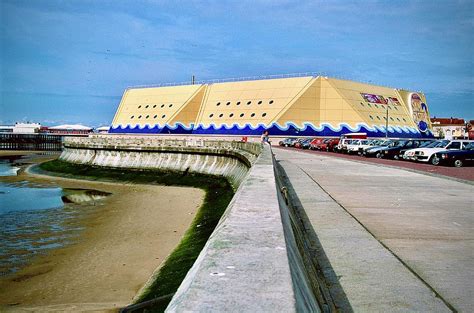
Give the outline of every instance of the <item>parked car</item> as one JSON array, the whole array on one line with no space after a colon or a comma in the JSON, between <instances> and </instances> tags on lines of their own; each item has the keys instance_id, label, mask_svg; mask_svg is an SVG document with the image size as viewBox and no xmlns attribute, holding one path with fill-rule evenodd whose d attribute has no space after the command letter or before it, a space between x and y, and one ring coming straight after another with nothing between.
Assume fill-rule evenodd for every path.
<instances>
[{"instance_id":1,"label":"parked car","mask_svg":"<svg viewBox=\"0 0 474 313\"><path fill-rule=\"evenodd\" d=\"M314 145L313 149L316 150L323 150L323 147L325 151L327 145L326 144L332 139L328 138L326 138L324 139L315 145Z\"/></svg>"},{"instance_id":2,"label":"parked car","mask_svg":"<svg viewBox=\"0 0 474 313\"><path fill-rule=\"evenodd\" d=\"M279 142L279 145L282 146L289 147L293 147L296 142L297 142L297 138L287 138Z\"/></svg>"},{"instance_id":3,"label":"parked car","mask_svg":"<svg viewBox=\"0 0 474 313\"><path fill-rule=\"evenodd\" d=\"M381 157L385 158L394 159L398 160L398 159L402 158L403 155L407 150L419 147L423 142L422 140L416 140L411 139L407 140L401 140L396 142L393 146L387 147L381 150Z\"/></svg>"},{"instance_id":4,"label":"parked car","mask_svg":"<svg viewBox=\"0 0 474 313\"><path fill-rule=\"evenodd\" d=\"M386 140L372 139L374 140L369 140L367 144L363 144L359 145L358 149L358 153L359 155L363 155L364 150L366 150L366 149L378 146L379 146Z\"/></svg>"},{"instance_id":5,"label":"parked car","mask_svg":"<svg viewBox=\"0 0 474 313\"><path fill-rule=\"evenodd\" d=\"M451 165L457 167L462 167L466 165L474 165L474 142L470 142L463 150L448 150L435 153L431 164L438 165Z\"/></svg>"},{"instance_id":6,"label":"parked car","mask_svg":"<svg viewBox=\"0 0 474 313\"><path fill-rule=\"evenodd\" d=\"M314 138L310 143L310 149L315 150L317 150L317 146L324 141L324 138Z\"/></svg>"},{"instance_id":7,"label":"parked car","mask_svg":"<svg viewBox=\"0 0 474 313\"><path fill-rule=\"evenodd\" d=\"M471 141L465 140L440 140L437 144L432 147L431 146L423 148L417 148L413 150L409 150L412 155L411 159L422 162L429 162L433 163L433 157L435 153L447 150L461 150L465 148Z\"/></svg>"},{"instance_id":8,"label":"parked car","mask_svg":"<svg viewBox=\"0 0 474 313\"><path fill-rule=\"evenodd\" d=\"M403 159L406 160L415 161L415 152L418 150L416 149L425 148L431 148L436 147L439 145L444 146L448 144L450 142L447 140L435 140L437 141L433 141L425 143L416 148L407 150L405 152L403 155Z\"/></svg>"},{"instance_id":9,"label":"parked car","mask_svg":"<svg viewBox=\"0 0 474 313\"><path fill-rule=\"evenodd\" d=\"M339 138L334 138L327 141L327 142L322 144L321 146L321 150L336 152L337 146L340 140Z\"/></svg>"},{"instance_id":10,"label":"parked car","mask_svg":"<svg viewBox=\"0 0 474 313\"><path fill-rule=\"evenodd\" d=\"M295 143L295 147L297 148L304 149L309 149L311 145L312 139L302 139Z\"/></svg>"},{"instance_id":11,"label":"parked car","mask_svg":"<svg viewBox=\"0 0 474 313\"><path fill-rule=\"evenodd\" d=\"M378 146L370 147L366 149L364 149L362 155L366 157L376 157L380 158L382 156L381 153L383 152L381 152L384 148L389 146L393 144L394 140L390 139L388 139L379 144Z\"/></svg>"},{"instance_id":12,"label":"parked car","mask_svg":"<svg viewBox=\"0 0 474 313\"><path fill-rule=\"evenodd\" d=\"M358 153L361 146L367 146L371 141L372 140L362 139L356 139L358 140L353 140L349 143L346 145L347 153L352 154Z\"/></svg>"},{"instance_id":13,"label":"parked car","mask_svg":"<svg viewBox=\"0 0 474 313\"><path fill-rule=\"evenodd\" d=\"M347 152L347 145L354 140L361 139L367 139L367 134L365 133L348 133L340 136L340 139L337 145L337 148L334 149L334 152L339 152L343 153Z\"/></svg>"}]
</instances>

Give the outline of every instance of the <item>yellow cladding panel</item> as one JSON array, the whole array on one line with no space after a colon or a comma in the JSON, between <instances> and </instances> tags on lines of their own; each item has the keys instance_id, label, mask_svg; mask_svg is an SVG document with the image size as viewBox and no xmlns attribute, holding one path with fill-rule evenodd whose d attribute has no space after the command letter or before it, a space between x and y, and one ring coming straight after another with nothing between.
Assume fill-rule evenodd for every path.
<instances>
[{"instance_id":1,"label":"yellow cladding panel","mask_svg":"<svg viewBox=\"0 0 474 313\"><path fill-rule=\"evenodd\" d=\"M293 123L302 128L304 123L318 124L320 120L320 82L315 78L310 85L305 86L301 93L298 93L297 95L283 113L278 118L276 122L282 126L289 122Z\"/></svg>"},{"instance_id":2,"label":"yellow cladding panel","mask_svg":"<svg viewBox=\"0 0 474 313\"><path fill-rule=\"evenodd\" d=\"M206 86L202 86L191 99L190 101L186 103L180 112L176 114L174 118L170 120L169 124L174 125L178 122L188 127L190 127L195 121L199 112L206 89Z\"/></svg>"},{"instance_id":3,"label":"yellow cladding panel","mask_svg":"<svg viewBox=\"0 0 474 313\"><path fill-rule=\"evenodd\" d=\"M189 85L187 86L178 86L168 87L148 88L130 89L125 92L113 123L113 126L137 125L142 126L148 125L152 126L157 125L163 125L169 122L171 118L183 108L201 86L202 85Z\"/></svg>"},{"instance_id":4,"label":"yellow cladding panel","mask_svg":"<svg viewBox=\"0 0 474 313\"><path fill-rule=\"evenodd\" d=\"M396 126L414 126L409 113L404 104L404 100L398 93L396 89L343 80L328 78L325 86L333 86L335 91L340 94L345 103L342 108L344 113L343 118L344 121L354 121L358 118L360 122L364 122L371 126L374 125L385 126L385 122L387 105L383 104L372 103L366 102L361 93L380 95L387 99L390 97L398 99L400 105L392 104L388 105L389 117L389 125ZM356 115L348 114L352 109ZM326 105L325 109L332 109ZM327 99L328 104L331 101ZM330 87L325 90L329 91Z\"/></svg>"},{"instance_id":5,"label":"yellow cladding panel","mask_svg":"<svg viewBox=\"0 0 474 313\"><path fill-rule=\"evenodd\" d=\"M222 83L209 85L207 95L204 100L196 123L207 126L213 124L218 126L224 124L230 125L235 124L243 125L248 124L255 126L259 124L268 125L282 110L312 79L312 77L300 77L295 78L264 80Z\"/></svg>"}]
</instances>

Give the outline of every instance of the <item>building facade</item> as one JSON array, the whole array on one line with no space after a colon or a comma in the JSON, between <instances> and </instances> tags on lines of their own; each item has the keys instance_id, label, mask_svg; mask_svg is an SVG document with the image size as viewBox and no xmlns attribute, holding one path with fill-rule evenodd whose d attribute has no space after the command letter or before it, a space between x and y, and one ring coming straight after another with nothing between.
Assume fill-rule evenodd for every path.
<instances>
[{"instance_id":1,"label":"building facade","mask_svg":"<svg viewBox=\"0 0 474 313\"><path fill-rule=\"evenodd\" d=\"M464 119L458 118L439 118L433 117L435 118L431 118L431 121L433 129L432 132L436 138L455 139L465 139L469 137L468 130L468 123L466 123Z\"/></svg>"},{"instance_id":2,"label":"building facade","mask_svg":"<svg viewBox=\"0 0 474 313\"><path fill-rule=\"evenodd\" d=\"M320 76L243 81L148 88L130 88L125 91L108 133L125 133L227 135L259 135L267 129L271 135L282 136L338 136L345 133L356 132L365 132L372 137L385 137L387 129L390 137L406 138L433 137L425 95L421 93Z\"/></svg>"}]
</instances>

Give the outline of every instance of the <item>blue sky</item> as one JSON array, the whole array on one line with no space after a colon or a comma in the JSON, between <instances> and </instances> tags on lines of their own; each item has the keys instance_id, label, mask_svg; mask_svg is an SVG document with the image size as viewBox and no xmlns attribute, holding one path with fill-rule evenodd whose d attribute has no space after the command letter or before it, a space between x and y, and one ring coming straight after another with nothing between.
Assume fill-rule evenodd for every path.
<instances>
[{"instance_id":1,"label":"blue sky","mask_svg":"<svg viewBox=\"0 0 474 313\"><path fill-rule=\"evenodd\" d=\"M81 123L94 126L110 123L126 86L187 81L194 73L199 80L221 78L315 71L354 80L424 91L432 114L439 117L458 117L474 119L474 67L473 63L474 1L286 1L282 0L246 1L167 1L12 0L1 0L0 124L9 124L18 121L34 121L49 125L64 123Z\"/></svg>"}]
</instances>

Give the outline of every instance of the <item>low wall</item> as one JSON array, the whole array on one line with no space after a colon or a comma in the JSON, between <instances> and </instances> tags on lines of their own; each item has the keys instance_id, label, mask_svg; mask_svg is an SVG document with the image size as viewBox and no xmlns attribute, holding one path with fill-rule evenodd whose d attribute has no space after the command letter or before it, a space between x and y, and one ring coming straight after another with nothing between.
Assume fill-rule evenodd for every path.
<instances>
[{"instance_id":1,"label":"low wall","mask_svg":"<svg viewBox=\"0 0 474 313\"><path fill-rule=\"evenodd\" d=\"M166 311L172 312L285 312L307 311L318 312L318 307L310 290L305 281L301 263L288 219L288 212L280 211L279 193L274 176L273 158L270 146L265 145L258 159L241 185L200 255L177 291Z\"/></svg>"}]
</instances>

